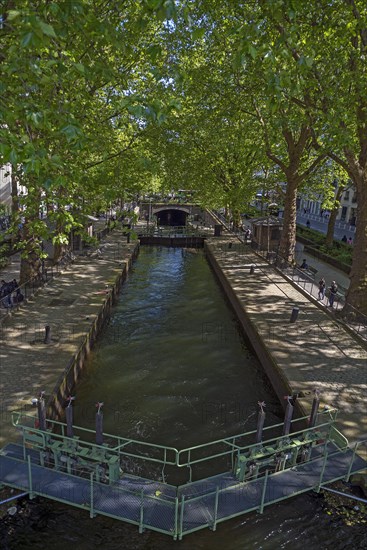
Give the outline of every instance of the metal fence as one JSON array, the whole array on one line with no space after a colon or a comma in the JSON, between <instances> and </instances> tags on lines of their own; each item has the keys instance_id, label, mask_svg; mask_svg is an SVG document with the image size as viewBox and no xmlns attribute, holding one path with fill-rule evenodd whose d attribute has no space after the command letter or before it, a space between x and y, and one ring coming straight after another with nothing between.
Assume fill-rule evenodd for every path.
<instances>
[{"instance_id":1,"label":"metal fence","mask_svg":"<svg viewBox=\"0 0 367 550\"><path fill-rule=\"evenodd\" d=\"M193 485L187 484L178 486L157 482L150 478L131 477L125 475L112 483L101 482L98 475L98 463L106 461L110 455L127 455L144 461L149 460L163 465L170 464L185 468L199 461L214 459L218 452L212 446L219 442L212 442L180 451L172 448L106 434L110 445L97 445L75 436L71 438L65 436L66 424L47 420L48 428L58 427L61 433L40 430L34 427L34 417L23 413L13 412L13 423L27 438L27 446L23 445L23 456L14 457L18 473L22 468L22 475L14 476L6 484L29 492L30 496L37 494L89 510L91 517L101 514L137 525L140 533L147 528L181 539L184 535L206 527L216 529L217 523L254 510L262 513L265 506L313 489L319 491L322 486L338 479L348 480L351 474L362 469L366 462L361 458L367 441L359 441L352 450L344 437L340 445L329 445L333 438L331 429L341 436L333 427L337 411L331 409L320 412L315 427L295 432L290 436L281 436L245 447L239 442L243 436L254 435L255 431L221 440L227 447L226 453L234 451L238 453L251 452L254 460L258 457L257 452L264 451L271 454L289 453L292 442L297 445L302 437L313 449L307 460L286 468L292 477L279 478L280 472L264 461L265 472L258 476L251 476L243 482L225 472L218 477L202 478ZM86 456L85 450L89 449L97 468L82 478L63 466L61 459L58 468L47 468L36 456L45 458L49 449L54 453L62 453L65 461L69 453L76 465L77 455ZM208 456L193 459L193 452L208 448ZM93 434L91 430L75 427L79 434ZM149 454L136 452L136 445L147 448ZM267 428L281 427L281 424Z\"/></svg>"},{"instance_id":2,"label":"metal fence","mask_svg":"<svg viewBox=\"0 0 367 550\"><path fill-rule=\"evenodd\" d=\"M72 263L75 258L74 254L70 251L63 256L61 260L54 265L48 266L43 265L40 273L17 287L11 292L0 297L0 323L14 310L36 293L38 289L42 288L43 286L56 277L58 277L65 268Z\"/></svg>"},{"instance_id":3,"label":"metal fence","mask_svg":"<svg viewBox=\"0 0 367 550\"><path fill-rule=\"evenodd\" d=\"M289 263L286 259L282 258L277 252L268 252L259 248L255 251L269 262L274 264L283 272L285 276L289 278L298 286L311 296L317 299L320 305L334 312L343 311L343 316L339 319L342 321L357 334L364 339L367 339L367 316L346 302L346 289L338 285L338 291L331 307L330 302L330 292L327 288L324 298L319 299L319 285L315 278L315 274L308 270L302 269Z\"/></svg>"}]
</instances>

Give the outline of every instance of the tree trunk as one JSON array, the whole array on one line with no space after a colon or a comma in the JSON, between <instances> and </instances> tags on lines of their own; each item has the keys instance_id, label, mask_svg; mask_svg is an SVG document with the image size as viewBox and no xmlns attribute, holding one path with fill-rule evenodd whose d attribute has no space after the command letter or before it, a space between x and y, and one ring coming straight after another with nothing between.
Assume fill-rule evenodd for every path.
<instances>
[{"instance_id":1,"label":"tree trunk","mask_svg":"<svg viewBox=\"0 0 367 550\"><path fill-rule=\"evenodd\" d=\"M331 211L330 217L328 223L327 232L325 242L326 246L331 247L333 246L334 234L336 220L339 209L339 207L334 207Z\"/></svg>"},{"instance_id":2,"label":"tree trunk","mask_svg":"<svg viewBox=\"0 0 367 550\"><path fill-rule=\"evenodd\" d=\"M279 251L280 257L290 263L294 261L295 254L296 232L296 207L297 189L298 185L297 178L293 176L287 178L287 188L285 198L283 224L283 229L280 242Z\"/></svg>"},{"instance_id":3,"label":"tree trunk","mask_svg":"<svg viewBox=\"0 0 367 550\"><path fill-rule=\"evenodd\" d=\"M238 230L241 225L241 219L240 212L238 209L234 209L233 212L233 228Z\"/></svg>"},{"instance_id":4,"label":"tree trunk","mask_svg":"<svg viewBox=\"0 0 367 550\"><path fill-rule=\"evenodd\" d=\"M28 222L26 219L22 230L23 234L22 237L26 244L22 251L22 254L20 268L20 280L19 284L23 284L31 279L40 275L41 269L41 262L40 258L41 250L41 245L39 240L34 238L35 237L28 232Z\"/></svg>"},{"instance_id":5,"label":"tree trunk","mask_svg":"<svg viewBox=\"0 0 367 550\"><path fill-rule=\"evenodd\" d=\"M12 246L16 246L15 245L20 235L19 222L20 224L19 217L20 209L18 193L18 176L16 170L16 166L12 164L11 169L11 202L12 200L11 207L11 222L14 223L14 229L11 235Z\"/></svg>"},{"instance_id":6,"label":"tree trunk","mask_svg":"<svg viewBox=\"0 0 367 550\"><path fill-rule=\"evenodd\" d=\"M357 204L356 231L352 259L352 266L350 274L350 285L346 297L346 304L355 308L364 315L367 315L367 167L359 172L360 177L354 179L354 183L356 187L357 195ZM348 312L348 307L345 308Z\"/></svg>"},{"instance_id":7,"label":"tree trunk","mask_svg":"<svg viewBox=\"0 0 367 550\"><path fill-rule=\"evenodd\" d=\"M40 248L37 254L37 250L34 246L32 250L28 252L28 256L25 258L21 257L20 272L20 280L19 284L23 284L32 279L40 275L41 267L41 261L39 256Z\"/></svg>"},{"instance_id":8,"label":"tree trunk","mask_svg":"<svg viewBox=\"0 0 367 550\"><path fill-rule=\"evenodd\" d=\"M19 211L18 187L18 178L15 165L11 165L11 194L12 204L11 209L12 219L15 219Z\"/></svg>"},{"instance_id":9,"label":"tree trunk","mask_svg":"<svg viewBox=\"0 0 367 550\"><path fill-rule=\"evenodd\" d=\"M340 200L345 188L344 184L338 187L334 202L334 205L330 215L327 231L325 243L327 247L332 247L334 238L334 234L336 219L339 209Z\"/></svg>"}]
</instances>

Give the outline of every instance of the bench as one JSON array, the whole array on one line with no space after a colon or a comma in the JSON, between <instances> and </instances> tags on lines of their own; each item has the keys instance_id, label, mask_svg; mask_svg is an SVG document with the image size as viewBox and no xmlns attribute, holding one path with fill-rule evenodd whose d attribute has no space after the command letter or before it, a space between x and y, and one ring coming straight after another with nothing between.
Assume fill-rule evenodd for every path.
<instances>
[{"instance_id":1,"label":"bench","mask_svg":"<svg viewBox=\"0 0 367 550\"><path fill-rule=\"evenodd\" d=\"M318 270L315 268L309 265L307 269L304 269L298 268L300 271L304 273L309 277L314 279Z\"/></svg>"}]
</instances>

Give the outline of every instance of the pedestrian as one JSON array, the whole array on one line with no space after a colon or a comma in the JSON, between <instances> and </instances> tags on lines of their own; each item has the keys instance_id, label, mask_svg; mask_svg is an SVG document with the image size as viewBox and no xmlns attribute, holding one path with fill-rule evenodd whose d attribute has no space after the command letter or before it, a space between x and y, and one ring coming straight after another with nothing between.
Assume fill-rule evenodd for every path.
<instances>
[{"instance_id":1,"label":"pedestrian","mask_svg":"<svg viewBox=\"0 0 367 550\"><path fill-rule=\"evenodd\" d=\"M308 269L308 265L306 259L303 259L301 266L300 264L300 269Z\"/></svg>"},{"instance_id":2,"label":"pedestrian","mask_svg":"<svg viewBox=\"0 0 367 550\"><path fill-rule=\"evenodd\" d=\"M5 294L6 288L7 290L7 284L5 280L3 278L0 282L0 296L4 296Z\"/></svg>"},{"instance_id":3,"label":"pedestrian","mask_svg":"<svg viewBox=\"0 0 367 550\"><path fill-rule=\"evenodd\" d=\"M1 284L0 289L0 297L2 298L1 302L3 306L3 307L7 308L11 307L12 303L11 298L12 287L12 283L7 283L3 278L0 283Z\"/></svg>"},{"instance_id":4,"label":"pedestrian","mask_svg":"<svg viewBox=\"0 0 367 550\"><path fill-rule=\"evenodd\" d=\"M347 241L348 246L349 245L353 245L353 240L350 236Z\"/></svg>"},{"instance_id":5,"label":"pedestrian","mask_svg":"<svg viewBox=\"0 0 367 550\"><path fill-rule=\"evenodd\" d=\"M344 235L341 240L342 242L347 243L347 237L348 236Z\"/></svg>"},{"instance_id":6,"label":"pedestrian","mask_svg":"<svg viewBox=\"0 0 367 550\"><path fill-rule=\"evenodd\" d=\"M309 218L306 223L307 228L310 229L310 224L311 226Z\"/></svg>"},{"instance_id":7,"label":"pedestrian","mask_svg":"<svg viewBox=\"0 0 367 550\"><path fill-rule=\"evenodd\" d=\"M325 295L326 287L326 283L324 278L321 278L319 282L318 299L318 300L322 301L324 299Z\"/></svg>"},{"instance_id":8,"label":"pedestrian","mask_svg":"<svg viewBox=\"0 0 367 550\"><path fill-rule=\"evenodd\" d=\"M338 287L335 281L332 281L332 283L330 287L329 288L329 305L332 309L333 306L336 295L337 295Z\"/></svg>"}]
</instances>

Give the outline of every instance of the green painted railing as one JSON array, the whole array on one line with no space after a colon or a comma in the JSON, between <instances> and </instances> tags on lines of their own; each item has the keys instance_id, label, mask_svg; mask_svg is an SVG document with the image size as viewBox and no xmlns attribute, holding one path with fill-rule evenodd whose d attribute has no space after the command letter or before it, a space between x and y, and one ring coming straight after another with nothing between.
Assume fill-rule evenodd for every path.
<instances>
[{"instance_id":1,"label":"green painted railing","mask_svg":"<svg viewBox=\"0 0 367 550\"><path fill-rule=\"evenodd\" d=\"M215 530L218 523L251 511L263 512L265 507L293 496L313 489L319 491L323 485L339 479L348 479L355 469L354 464L357 451L366 441L358 442L351 453L346 439L334 426L337 410L332 409L319 413L315 427L295 431L289 436L271 437L260 443L244 445L243 438L254 438L255 431L248 432L179 451L175 448L104 434L106 445L97 445L77 437L69 438L65 436L66 424L47 419L47 433L34 427L36 417L15 411L12 417L13 425L23 432L24 446L28 445L35 450L62 442L76 453L78 448L92 450L91 456L98 460L103 452L105 456L125 456L162 464L163 468L168 464L179 468L192 466L197 463L234 453L239 457L255 455L260 449L266 459L267 448L276 449L276 454L286 449L291 441L299 441L302 436L303 443L317 444L321 449L307 460L308 465L316 464L320 474L317 480L309 483L300 489L288 488L280 494L269 494L268 487L274 477L283 473L267 468L261 476L240 481L233 477L230 486L222 486L220 482L215 482L216 476L202 480L203 487L196 496L195 490L189 495L185 494L188 484L177 487L166 484L167 494L160 492L148 494L139 488L135 491L114 483L109 488L112 497L117 499L132 498L140 502L133 520L125 511L123 506L118 508L119 514L98 507L98 497L101 491L106 489L106 484L97 479L94 470L83 481L88 489L86 502L77 503L67 494L61 494L57 497L48 494L44 487L36 485L31 467L40 467L32 463L31 455L25 452L24 459L13 459L27 464L28 479L19 481L15 479L6 485L28 491L31 498L35 495L45 496L89 511L91 517L101 514L137 525L141 533L147 528L181 539L184 535L206 527ZM335 457L344 455L347 450L351 455L343 474L332 479L324 479L327 462ZM194 458L195 452L210 451L217 443L225 445L222 452L215 451L205 457ZM156 506L165 521L155 525L151 513L152 506ZM252 504L246 503L242 498L242 491L247 489L256 496ZM127 449L136 444L156 455L150 456ZM83 434L87 437L95 433L90 429L74 427L75 433ZM265 429L265 433L282 428L281 423ZM66 473L71 481L81 478L72 473ZM197 517L189 512L196 508L202 512ZM293 427L298 422L306 421L307 417L292 421ZM334 441L333 451L327 446L330 441ZM227 504L230 499L232 503L229 511ZM237 498L233 504L233 493Z\"/></svg>"},{"instance_id":2,"label":"green painted railing","mask_svg":"<svg viewBox=\"0 0 367 550\"><path fill-rule=\"evenodd\" d=\"M71 438L66 436L66 424L55 420L47 420L47 433L35 427L35 417L23 412L13 411L12 416L12 424L21 431L23 436L23 442L40 448L58 442L68 450L88 449L91 456L95 455L97 459L101 452L125 458L154 463L162 465L161 475L164 481L165 476L164 471L165 466L175 466L179 468L190 468L190 482L192 478L192 466L201 463L230 455L232 464L241 454L254 452L268 448L280 450L288 445L290 441L301 436L305 443L324 438L329 438L331 434L340 434L339 440L343 438L347 447L348 441L333 427L337 414L337 409L328 409L319 413L314 427L310 428L295 429L297 425L302 427L308 420L308 416L292 420L292 432L290 436L279 435L267 438L267 434L282 431L283 422L263 429L264 440L260 443L248 443L255 440L256 431L251 431L180 450L176 448L109 434L104 434L105 445L99 445L87 440L96 435L94 431L83 427L73 426L75 436Z\"/></svg>"}]
</instances>

